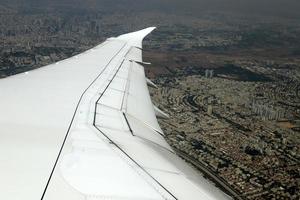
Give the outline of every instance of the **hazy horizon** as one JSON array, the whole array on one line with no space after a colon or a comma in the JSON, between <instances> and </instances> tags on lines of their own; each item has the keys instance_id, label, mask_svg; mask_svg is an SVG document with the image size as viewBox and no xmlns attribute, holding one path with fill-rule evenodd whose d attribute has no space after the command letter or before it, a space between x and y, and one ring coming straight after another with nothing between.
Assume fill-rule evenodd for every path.
<instances>
[{"instance_id":1,"label":"hazy horizon","mask_svg":"<svg viewBox=\"0 0 300 200\"><path fill-rule=\"evenodd\" d=\"M116 12L120 10L147 11L161 11L175 13L182 13L194 15L196 16L200 14L204 11L212 11L231 12L241 14L267 15L271 16L293 18L300 18L300 2L295 0L220 0L187 0L183 1L179 0L116 0L112 1L106 0L87 0L83 1L79 0L12 0L0 0L0 5L12 8L16 8L28 10L32 10L37 9L41 11L61 11L66 12L89 11L101 11Z\"/></svg>"}]
</instances>

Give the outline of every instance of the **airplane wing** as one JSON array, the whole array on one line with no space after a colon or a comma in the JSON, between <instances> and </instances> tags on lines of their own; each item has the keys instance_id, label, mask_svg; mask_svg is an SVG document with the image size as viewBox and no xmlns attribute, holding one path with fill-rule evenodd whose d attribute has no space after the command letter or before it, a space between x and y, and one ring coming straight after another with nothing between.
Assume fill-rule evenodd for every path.
<instances>
[{"instance_id":1,"label":"airplane wing","mask_svg":"<svg viewBox=\"0 0 300 200\"><path fill-rule=\"evenodd\" d=\"M0 80L0 199L11 200L55 200L59 199L70 200L94 200L98 199L127 200L156 200L167 199L171 200L184 199L188 200L199 199L211 200L216 199L227 199L228 197L188 166L174 152L164 139L164 135L156 119L155 111L150 98L144 71L142 56L142 39L155 28L148 28L143 30L108 39L103 43L81 54L48 66Z\"/></svg>"}]
</instances>

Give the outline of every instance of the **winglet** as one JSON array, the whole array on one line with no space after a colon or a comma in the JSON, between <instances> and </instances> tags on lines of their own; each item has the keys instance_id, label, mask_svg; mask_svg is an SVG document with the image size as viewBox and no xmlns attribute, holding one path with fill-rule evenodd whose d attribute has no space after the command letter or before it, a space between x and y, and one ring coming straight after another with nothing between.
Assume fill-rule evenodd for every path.
<instances>
[{"instance_id":1,"label":"winglet","mask_svg":"<svg viewBox=\"0 0 300 200\"><path fill-rule=\"evenodd\" d=\"M116 38L118 39L127 41L132 46L134 46L138 48L142 48L142 43L143 39L155 29L157 28L155 27L151 27L138 31L121 35L118 37Z\"/></svg>"}]
</instances>

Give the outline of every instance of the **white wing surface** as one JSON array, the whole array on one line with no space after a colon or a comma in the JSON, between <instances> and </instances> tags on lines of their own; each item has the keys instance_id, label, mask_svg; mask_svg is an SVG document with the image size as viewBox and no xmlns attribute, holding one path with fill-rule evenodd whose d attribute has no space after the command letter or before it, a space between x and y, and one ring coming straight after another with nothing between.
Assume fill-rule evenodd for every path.
<instances>
[{"instance_id":1,"label":"white wing surface","mask_svg":"<svg viewBox=\"0 0 300 200\"><path fill-rule=\"evenodd\" d=\"M155 28L148 28L143 30L108 39L103 44L76 56L42 68L0 80L0 199L11 200L55 200L59 199L70 200L102 199L123 200L141 200L184 199L188 200L199 199L209 200L214 199L227 199L228 197L212 185L178 158L163 137L163 133L157 122L154 109L149 94L142 61L142 39Z\"/></svg>"}]
</instances>

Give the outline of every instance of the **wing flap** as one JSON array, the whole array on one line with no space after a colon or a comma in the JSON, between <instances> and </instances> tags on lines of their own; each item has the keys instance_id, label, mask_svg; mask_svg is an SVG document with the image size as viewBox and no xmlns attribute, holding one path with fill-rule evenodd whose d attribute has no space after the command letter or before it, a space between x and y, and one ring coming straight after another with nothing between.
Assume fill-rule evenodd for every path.
<instances>
[{"instance_id":1,"label":"wing flap","mask_svg":"<svg viewBox=\"0 0 300 200\"><path fill-rule=\"evenodd\" d=\"M142 50L140 48L132 47L126 56L127 59L131 61L139 62L143 62L142 57Z\"/></svg>"},{"instance_id":2,"label":"wing flap","mask_svg":"<svg viewBox=\"0 0 300 200\"><path fill-rule=\"evenodd\" d=\"M173 151L171 148L164 139L160 133L159 133L148 126L144 123L135 118L130 115L126 114L125 116L126 116L128 122L128 126L129 126L132 132L132 134L136 137L138 137L158 145L163 148L170 150L168 151Z\"/></svg>"},{"instance_id":3,"label":"wing flap","mask_svg":"<svg viewBox=\"0 0 300 200\"><path fill-rule=\"evenodd\" d=\"M141 121L154 130L162 134L164 134L163 133L157 121L153 107L153 106L149 93L145 77L144 67L139 64L132 62L129 80L129 87L127 95L125 98L127 103L125 108L126 112L129 115Z\"/></svg>"}]
</instances>

